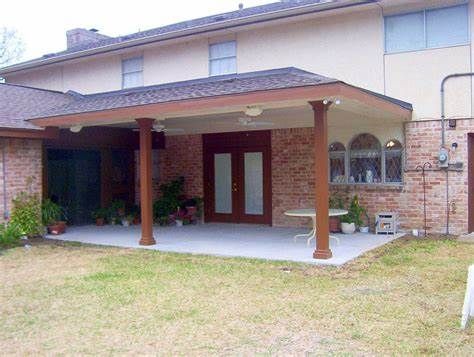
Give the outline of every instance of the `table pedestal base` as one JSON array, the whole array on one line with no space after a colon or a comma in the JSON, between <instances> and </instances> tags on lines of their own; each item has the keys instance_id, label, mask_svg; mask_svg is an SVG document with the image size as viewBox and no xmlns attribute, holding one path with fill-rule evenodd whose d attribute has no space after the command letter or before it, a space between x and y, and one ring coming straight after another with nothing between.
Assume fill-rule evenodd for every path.
<instances>
[{"instance_id":1,"label":"table pedestal base","mask_svg":"<svg viewBox=\"0 0 474 357\"><path fill-rule=\"evenodd\" d=\"M315 217L311 217L312 219L312 223L313 227L311 231L309 233L303 234L299 234L294 236L294 241L295 241L300 238L308 239L307 240L307 244L309 247L311 240L312 240L316 238L316 221ZM337 236L329 235L329 238L336 240L337 245L341 244L340 243L340 239Z\"/></svg>"}]
</instances>

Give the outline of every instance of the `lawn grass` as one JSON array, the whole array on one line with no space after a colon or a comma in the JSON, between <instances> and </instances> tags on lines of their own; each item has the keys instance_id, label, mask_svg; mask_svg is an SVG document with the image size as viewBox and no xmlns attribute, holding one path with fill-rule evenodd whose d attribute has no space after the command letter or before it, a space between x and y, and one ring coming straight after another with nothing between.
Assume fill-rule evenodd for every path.
<instances>
[{"instance_id":1,"label":"lawn grass","mask_svg":"<svg viewBox=\"0 0 474 357\"><path fill-rule=\"evenodd\" d=\"M173 254L154 251L121 249L60 243L35 244L29 249L20 247L0 253L0 354L235 354L273 354L398 355L411 354L474 355L474 329L460 331L459 324L468 266L474 262L474 245L445 239L401 239L378 249L341 268L311 266L292 263Z\"/></svg>"}]
</instances>

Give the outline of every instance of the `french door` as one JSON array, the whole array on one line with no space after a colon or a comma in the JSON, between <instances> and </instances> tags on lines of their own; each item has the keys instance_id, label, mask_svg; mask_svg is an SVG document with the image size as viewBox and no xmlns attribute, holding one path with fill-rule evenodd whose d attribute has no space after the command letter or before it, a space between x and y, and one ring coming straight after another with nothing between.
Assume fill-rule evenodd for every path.
<instances>
[{"instance_id":1,"label":"french door","mask_svg":"<svg viewBox=\"0 0 474 357\"><path fill-rule=\"evenodd\" d=\"M256 139L255 134L250 137L244 136L239 140L232 140L222 145L205 145L210 142L205 140L204 157L204 165L206 221L244 223L271 224L271 170L270 166L271 154L266 132L261 132L263 140L257 145L250 139ZM246 134L240 133L222 134L228 136L235 135L234 139Z\"/></svg>"}]
</instances>

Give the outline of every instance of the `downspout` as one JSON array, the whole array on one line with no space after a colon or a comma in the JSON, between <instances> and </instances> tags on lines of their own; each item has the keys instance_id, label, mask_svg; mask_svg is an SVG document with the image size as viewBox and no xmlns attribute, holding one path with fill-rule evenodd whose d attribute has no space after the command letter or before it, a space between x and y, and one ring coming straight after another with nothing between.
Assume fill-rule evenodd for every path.
<instances>
[{"instance_id":1,"label":"downspout","mask_svg":"<svg viewBox=\"0 0 474 357\"><path fill-rule=\"evenodd\" d=\"M467 72L465 73L457 73L451 74L443 78L440 91L441 105L441 148L445 148L445 122L446 118L445 113L445 85L448 80L453 78L466 77L474 77L474 72ZM449 166L446 169L446 235L449 235L449 221L450 217L449 196Z\"/></svg>"},{"instance_id":2,"label":"downspout","mask_svg":"<svg viewBox=\"0 0 474 357\"><path fill-rule=\"evenodd\" d=\"M7 186L6 177L7 179L6 170L6 140L5 138L2 142L2 167L3 187L3 216L5 221L9 218L7 203Z\"/></svg>"}]
</instances>

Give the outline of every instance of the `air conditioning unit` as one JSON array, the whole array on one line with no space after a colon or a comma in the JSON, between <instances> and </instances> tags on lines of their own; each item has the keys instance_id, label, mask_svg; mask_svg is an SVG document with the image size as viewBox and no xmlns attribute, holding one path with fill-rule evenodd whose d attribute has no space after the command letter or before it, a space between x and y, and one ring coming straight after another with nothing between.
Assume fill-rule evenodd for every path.
<instances>
[{"instance_id":1,"label":"air conditioning unit","mask_svg":"<svg viewBox=\"0 0 474 357\"><path fill-rule=\"evenodd\" d=\"M399 218L398 213L392 212L381 212L375 215L375 226L376 234L397 234L399 227Z\"/></svg>"}]
</instances>

